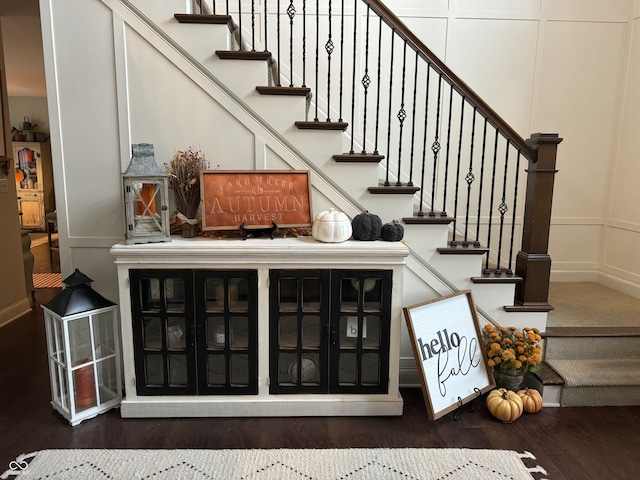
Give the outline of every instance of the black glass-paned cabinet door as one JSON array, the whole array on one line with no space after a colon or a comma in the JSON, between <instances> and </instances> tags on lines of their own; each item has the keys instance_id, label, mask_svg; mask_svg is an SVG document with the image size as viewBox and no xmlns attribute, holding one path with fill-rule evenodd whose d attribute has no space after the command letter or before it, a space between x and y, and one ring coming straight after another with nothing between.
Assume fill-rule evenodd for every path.
<instances>
[{"instance_id":1,"label":"black glass-paned cabinet door","mask_svg":"<svg viewBox=\"0 0 640 480\"><path fill-rule=\"evenodd\" d=\"M195 274L198 394L258 394L258 278L256 270L219 271L211 270L198 270Z\"/></svg>"},{"instance_id":2,"label":"black glass-paned cabinet door","mask_svg":"<svg viewBox=\"0 0 640 480\"><path fill-rule=\"evenodd\" d=\"M270 393L328 393L328 338L331 334L328 321L329 315L330 270L270 270L270 316L269 320L270 342Z\"/></svg>"},{"instance_id":3,"label":"black glass-paned cabinet door","mask_svg":"<svg viewBox=\"0 0 640 480\"><path fill-rule=\"evenodd\" d=\"M179 395L196 394L195 344L193 294L193 270L130 270L130 276L135 366L136 376L136 388L138 395Z\"/></svg>"},{"instance_id":4,"label":"black glass-paned cabinet door","mask_svg":"<svg viewBox=\"0 0 640 480\"><path fill-rule=\"evenodd\" d=\"M331 341L331 354L330 393L388 393L391 300L392 290L392 270L333 270L331 281L331 329L336 332Z\"/></svg>"}]
</instances>

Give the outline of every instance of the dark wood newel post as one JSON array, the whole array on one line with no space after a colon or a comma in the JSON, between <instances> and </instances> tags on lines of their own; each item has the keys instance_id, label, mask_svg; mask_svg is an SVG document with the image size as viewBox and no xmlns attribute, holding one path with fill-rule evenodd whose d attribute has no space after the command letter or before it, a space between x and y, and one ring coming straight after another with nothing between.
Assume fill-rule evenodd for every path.
<instances>
[{"instance_id":1,"label":"dark wood newel post","mask_svg":"<svg viewBox=\"0 0 640 480\"><path fill-rule=\"evenodd\" d=\"M535 161L529 161L523 227L522 247L516 258L516 274L524 279L516 286L516 308L527 310L548 311L554 309L548 302L549 283L551 264L551 258L548 253L549 235L554 183L556 171L556 161L558 144L563 140L555 133L535 133L526 142L538 153Z\"/></svg>"}]
</instances>

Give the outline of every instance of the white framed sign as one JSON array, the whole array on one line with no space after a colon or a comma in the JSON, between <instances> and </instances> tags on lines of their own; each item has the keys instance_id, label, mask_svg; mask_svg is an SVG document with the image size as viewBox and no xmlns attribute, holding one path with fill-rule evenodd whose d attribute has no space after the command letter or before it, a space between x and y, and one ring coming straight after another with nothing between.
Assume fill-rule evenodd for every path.
<instances>
[{"instance_id":1,"label":"white framed sign","mask_svg":"<svg viewBox=\"0 0 640 480\"><path fill-rule=\"evenodd\" d=\"M486 360L479 322L470 290L457 293L404 308L404 312L416 362L421 375L422 388L430 419L434 421L495 387L495 381Z\"/></svg>"}]
</instances>

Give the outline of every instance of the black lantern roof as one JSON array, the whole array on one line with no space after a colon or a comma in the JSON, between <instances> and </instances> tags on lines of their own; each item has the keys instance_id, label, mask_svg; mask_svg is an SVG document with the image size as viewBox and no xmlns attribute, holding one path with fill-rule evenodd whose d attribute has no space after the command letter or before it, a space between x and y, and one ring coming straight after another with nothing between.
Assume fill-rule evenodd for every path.
<instances>
[{"instance_id":1,"label":"black lantern roof","mask_svg":"<svg viewBox=\"0 0 640 480\"><path fill-rule=\"evenodd\" d=\"M49 302L43 306L62 317L113 306L117 304L105 298L90 287L90 284L94 281L76 268L75 272L62 281L67 287Z\"/></svg>"},{"instance_id":2,"label":"black lantern roof","mask_svg":"<svg viewBox=\"0 0 640 480\"><path fill-rule=\"evenodd\" d=\"M141 143L141 144L132 144L132 157L129 165L123 176L128 177L164 176L168 176L169 175L157 165L154 155L154 151L153 144Z\"/></svg>"}]
</instances>

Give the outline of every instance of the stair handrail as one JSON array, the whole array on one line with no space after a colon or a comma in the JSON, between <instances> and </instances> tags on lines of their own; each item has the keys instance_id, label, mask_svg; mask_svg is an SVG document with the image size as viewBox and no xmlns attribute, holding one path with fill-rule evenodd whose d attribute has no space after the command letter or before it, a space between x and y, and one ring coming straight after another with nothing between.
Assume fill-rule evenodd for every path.
<instances>
[{"instance_id":1,"label":"stair handrail","mask_svg":"<svg viewBox=\"0 0 640 480\"><path fill-rule=\"evenodd\" d=\"M536 162L537 151L531 147L523 137L519 134L492 108L469 86L457 75L404 24L385 4L378 0L361 0L367 5L391 28L417 52L419 56L428 62L442 77L445 81L455 89L458 94L465 97L469 104L477 108L495 129L500 131L513 145L517 147L528 160Z\"/></svg>"}]
</instances>

